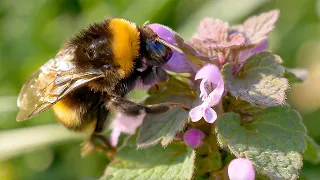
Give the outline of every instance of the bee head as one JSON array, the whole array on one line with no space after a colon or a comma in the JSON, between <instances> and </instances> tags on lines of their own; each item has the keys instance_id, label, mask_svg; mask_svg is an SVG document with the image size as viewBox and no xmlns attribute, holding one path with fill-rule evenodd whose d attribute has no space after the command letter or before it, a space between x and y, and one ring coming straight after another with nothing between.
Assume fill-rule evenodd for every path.
<instances>
[{"instance_id":1,"label":"bee head","mask_svg":"<svg viewBox=\"0 0 320 180\"><path fill-rule=\"evenodd\" d=\"M152 29L146 26L142 26L144 27L139 27L141 43L140 45L141 47L141 55L147 59L147 64L155 66L160 66L168 62L171 57L173 53L171 49L157 34L152 31Z\"/></svg>"}]
</instances>

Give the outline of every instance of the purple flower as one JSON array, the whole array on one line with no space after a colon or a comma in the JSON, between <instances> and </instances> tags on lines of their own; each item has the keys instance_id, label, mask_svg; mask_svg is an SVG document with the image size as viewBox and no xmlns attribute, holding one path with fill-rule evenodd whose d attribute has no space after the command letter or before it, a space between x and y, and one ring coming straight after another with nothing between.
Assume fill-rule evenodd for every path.
<instances>
[{"instance_id":1,"label":"purple flower","mask_svg":"<svg viewBox=\"0 0 320 180\"><path fill-rule=\"evenodd\" d=\"M193 148L197 148L201 146L203 144L203 140L205 136L203 132L201 130L197 129L190 129L188 130L184 133L183 138L186 144L191 147Z\"/></svg>"},{"instance_id":2,"label":"purple flower","mask_svg":"<svg viewBox=\"0 0 320 180\"><path fill-rule=\"evenodd\" d=\"M188 72L193 73L194 71L194 64L187 58L185 54L182 54L174 50L171 58L170 59L163 67L167 70L180 73L184 72ZM167 42L175 46L177 46L173 33L173 32L170 28L160 24L150 24L149 26L154 32L158 34L158 36Z\"/></svg>"},{"instance_id":3,"label":"purple flower","mask_svg":"<svg viewBox=\"0 0 320 180\"><path fill-rule=\"evenodd\" d=\"M231 180L254 180L255 178L255 171L253 166L252 163L248 160L244 158L240 158L232 160L228 167L228 175L230 179Z\"/></svg>"},{"instance_id":4,"label":"purple flower","mask_svg":"<svg viewBox=\"0 0 320 180\"><path fill-rule=\"evenodd\" d=\"M202 79L200 85L200 98L202 98L202 104L192 109L189 113L190 116L192 121L195 122L199 121L202 117L209 123L213 123L217 118L217 113L211 108L219 103L223 94L224 90L224 82L221 73L218 68L215 65L209 64L200 69L197 73L195 79Z\"/></svg>"},{"instance_id":5,"label":"purple flower","mask_svg":"<svg viewBox=\"0 0 320 180\"><path fill-rule=\"evenodd\" d=\"M142 123L145 116L145 114L142 114L138 116L129 116L121 113L117 113L112 125L112 130L111 134L109 138L110 144L115 147L118 143L118 139L121 133L129 134L130 135L134 134L136 130Z\"/></svg>"},{"instance_id":6,"label":"purple flower","mask_svg":"<svg viewBox=\"0 0 320 180\"><path fill-rule=\"evenodd\" d=\"M268 47L268 42L269 41L265 40L256 46L252 48L242 51L239 56L238 63L243 64L247 59L253 55L261 52L267 49Z\"/></svg>"}]
</instances>

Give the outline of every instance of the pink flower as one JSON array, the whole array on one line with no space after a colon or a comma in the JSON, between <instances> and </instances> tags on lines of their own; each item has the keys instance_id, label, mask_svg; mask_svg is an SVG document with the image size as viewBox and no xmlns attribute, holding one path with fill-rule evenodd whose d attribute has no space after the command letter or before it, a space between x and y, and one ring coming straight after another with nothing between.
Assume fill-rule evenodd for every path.
<instances>
[{"instance_id":1,"label":"pink flower","mask_svg":"<svg viewBox=\"0 0 320 180\"><path fill-rule=\"evenodd\" d=\"M117 113L112 125L112 130L111 134L109 138L110 144L115 147L118 143L118 140L121 133L129 134L130 135L135 134L136 129L141 125L145 116L145 114L142 114L138 116L129 116L124 114L118 113Z\"/></svg>"},{"instance_id":2,"label":"pink flower","mask_svg":"<svg viewBox=\"0 0 320 180\"><path fill-rule=\"evenodd\" d=\"M200 69L197 73L195 79L202 79L202 80L200 84L200 98L202 98L202 104L192 109L189 113L190 116L192 121L195 122L199 121L202 117L209 123L213 123L217 118L217 115L215 111L211 108L219 103L222 97L224 90L224 82L221 73L218 68L215 65L209 64Z\"/></svg>"},{"instance_id":3,"label":"pink flower","mask_svg":"<svg viewBox=\"0 0 320 180\"><path fill-rule=\"evenodd\" d=\"M187 58L185 54L182 54L174 50L171 58L170 59L163 67L167 70L180 73L182 72L186 72L193 73L194 71L195 65ZM170 28L160 24L150 24L149 27L161 38L167 42L173 45L177 46L173 33L174 33Z\"/></svg>"},{"instance_id":4,"label":"pink flower","mask_svg":"<svg viewBox=\"0 0 320 180\"><path fill-rule=\"evenodd\" d=\"M254 180L255 178L255 171L253 166L252 163L248 160L244 158L240 158L232 160L228 167L228 175L230 179L231 180Z\"/></svg>"},{"instance_id":5,"label":"pink flower","mask_svg":"<svg viewBox=\"0 0 320 180\"><path fill-rule=\"evenodd\" d=\"M203 143L203 140L205 136L203 132L201 130L197 129L190 129L188 130L184 133L183 138L186 144L191 147L194 148L200 147Z\"/></svg>"}]
</instances>

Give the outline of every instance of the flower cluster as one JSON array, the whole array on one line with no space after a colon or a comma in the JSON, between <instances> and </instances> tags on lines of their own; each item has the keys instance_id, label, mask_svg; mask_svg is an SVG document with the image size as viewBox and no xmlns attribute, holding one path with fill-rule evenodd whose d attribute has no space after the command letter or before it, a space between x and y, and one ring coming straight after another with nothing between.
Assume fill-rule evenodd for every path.
<instances>
[{"instance_id":1,"label":"flower cluster","mask_svg":"<svg viewBox=\"0 0 320 180\"><path fill-rule=\"evenodd\" d=\"M220 103L225 90L225 85L219 66L227 62L228 55L231 51L244 45L246 39L242 33L238 33L228 34L228 24L218 20L206 18L200 24L199 31L192 40L191 42L198 51L197 52L205 54L208 57L218 57L218 62L214 61L202 65L204 66L197 71L194 80L200 80L199 87L201 103L197 106L190 110L189 115L192 122L196 122L202 119L209 123L213 123L217 118L217 112L212 108ZM249 180L255 178L254 168L249 160L241 158L232 161L229 166L228 172L230 180L243 179ZM203 144L203 139L205 138L205 134L200 129L189 129L184 134L183 139L187 145L193 148L197 148ZM153 29L161 38L174 45L175 46L173 32L166 27L158 24L154 25L150 25ZM267 48L267 42L264 41L256 46L241 52L239 52L237 58L242 63L249 57ZM175 51L172 59L168 63L169 65L174 64L182 64L190 66L191 62L183 55ZM181 66L183 70L187 70L191 73L190 69L183 68L187 66ZM171 68L167 70L175 70Z\"/></svg>"},{"instance_id":2,"label":"flower cluster","mask_svg":"<svg viewBox=\"0 0 320 180\"><path fill-rule=\"evenodd\" d=\"M212 129L216 128L221 120L222 113L231 113L234 119L241 119L239 114L235 115L233 110L229 111L224 109L224 102L238 96L233 96L228 80L226 80L226 73L222 74L222 70L226 67L231 67L229 71L232 77L236 77L241 69L251 62L253 56L264 51L268 48L268 43L267 34L273 30L275 22L280 13L276 10L256 16L250 18L241 25L229 26L229 24L218 19L206 18L200 22L198 30L190 41L185 41L176 33L169 28L159 24L149 24L148 26L165 41L181 49L183 53L173 50L173 54L171 58L164 66L165 69L176 73L189 73L190 77L187 82L192 95L197 94L194 103L185 105L190 107L188 121L172 133L163 134L166 138L172 134L177 134L184 143L196 151L207 152L212 153L213 149L219 147L210 147L209 138L212 138ZM242 158L239 154L233 153L237 158L230 162L228 166L228 175L231 180L243 179L250 180L255 178L255 169L254 165L258 165L251 159ZM113 124L113 130L111 136L111 145L116 146L120 133L134 134L136 129L143 123L144 114L132 120L132 117L127 117L119 114ZM271 74L272 78L279 79L283 78L283 72ZM259 84L256 82L265 80L263 79L253 80L249 79L247 82ZM208 165L208 172L216 170ZM275 63L271 62L270 65L280 62L276 58ZM243 101L251 107L250 101ZM215 133L213 139L218 139ZM283 69L280 64L279 71ZM206 158L211 157L207 154ZM203 123L195 123L199 121ZM253 93L258 93L258 90ZM270 58L270 61L274 59ZM244 91L248 90L244 88Z\"/></svg>"}]
</instances>

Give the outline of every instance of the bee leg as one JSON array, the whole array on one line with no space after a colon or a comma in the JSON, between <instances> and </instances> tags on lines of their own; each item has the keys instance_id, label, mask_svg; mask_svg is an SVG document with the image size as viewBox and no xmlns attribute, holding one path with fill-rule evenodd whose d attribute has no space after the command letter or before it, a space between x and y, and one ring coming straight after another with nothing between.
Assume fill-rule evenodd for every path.
<instances>
[{"instance_id":1,"label":"bee leg","mask_svg":"<svg viewBox=\"0 0 320 180\"><path fill-rule=\"evenodd\" d=\"M177 103L169 103L171 102L166 103L162 103L150 105L145 105L138 103L122 98L112 98L111 101L111 106L118 111L125 113L123 114L131 115L133 116L143 114L141 113L154 114L163 113L171 110L172 108L177 107L181 108L187 111L189 111L189 108L185 107L183 104Z\"/></svg>"},{"instance_id":2,"label":"bee leg","mask_svg":"<svg viewBox=\"0 0 320 180\"><path fill-rule=\"evenodd\" d=\"M101 104L98 110L97 117L97 121L96 126L94 132L97 133L102 133L106 128L109 122L107 116L108 118L109 111L104 104L105 103Z\"/></svg>"},{"instance_id":3,"label":"bee leg","mask_svg":"<svg viewBox=\"0 0 320 180\"><path fill-rule=\"evenodd\" d=\"M162 68L158 66L151 66L144 71L140 73L140 76L142 80L143 84L148 85L150 85L156 82L163 82L167 81L170 77L168 73Z\"/></svg>"},{"instance_id":4,"label":"bee leg","mask_svg":"<svg viewBox=\"0 0 320 180\"><path fill-rule=\"evenodd\" d=\"M88 140L81 144L82 147L81 152L81 156L84 157L90 154L95 151L102 152L106 154L108 158L112 158L116 152L116 149L110 145L108 138L103 135L104 134L98 133L93 133Z\"/></svg>"},{"instance_id":5,"label":"bee leg","mask_svg":"<svg viewBox=\"0 0 320 180\"><path fill-rule=\"evenodd\" d=\"M112 157L116 151L114 147L111 146L107 138L104 136L103 131L106 127L107 123L107 116L109 112L104 105L99 108L98 113L96 126L94 132L93 132L88 140L81 144L82 147L81 152L82 157L84 157L90 154L95 151L107 153L105 154L109 157Z\"/></svg>"}]
</instances>

